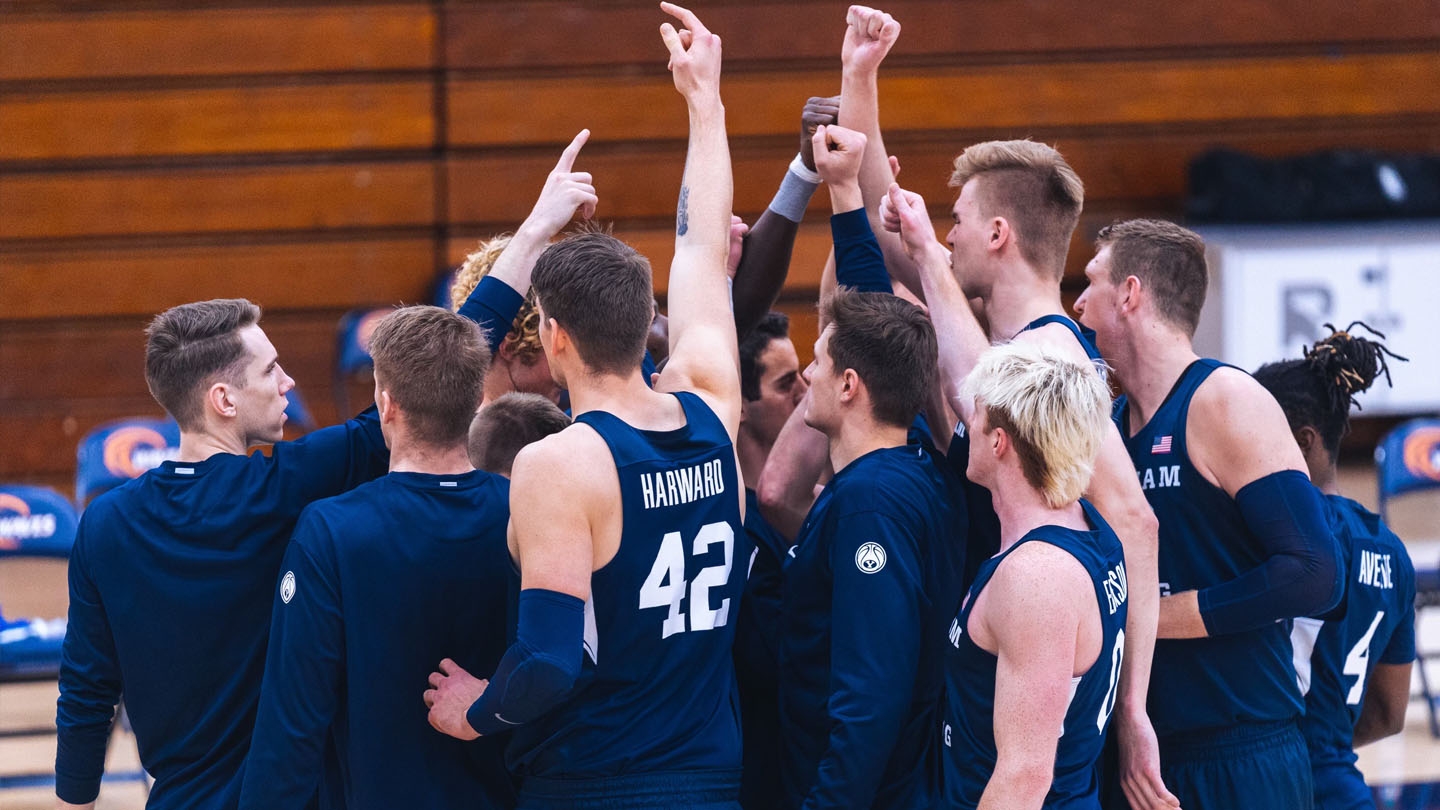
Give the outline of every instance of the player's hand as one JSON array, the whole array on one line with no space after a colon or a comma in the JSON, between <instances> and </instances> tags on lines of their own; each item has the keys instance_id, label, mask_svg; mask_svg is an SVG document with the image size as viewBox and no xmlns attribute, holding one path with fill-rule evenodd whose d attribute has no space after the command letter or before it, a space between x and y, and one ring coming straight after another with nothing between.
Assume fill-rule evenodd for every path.
<instances>
[{"instance_id":1,"label":"player's hand","mask_svg":"<svg viewBox=\"0 0 1440 810\"><path fill-rule=\"evenodd\" d=\"M428 721L436 730L461 740L472 740L481 736L470 726L466 715L471 706L485 691L488 686L488 680L477 679L449 658L440 661L439 670L428 677L431 688L424 692L424 702L429 708Z\"/></svg>"},{"instance_id":2,"label":"player's hand","mask_svg":"<svg viewBox=\"0 0 1440 810\"><path fill-rule=\"evenodd\" d=\"M729 251L727 257L726 269L729 279L734 279L743 254L744 244L744 239L750 228L739 216L732 214L729 233Z\"/></svg>"},{"instance_id":3,"label":"player's hand","mask_svg":"<svg viewBox=\"0 0 1440 810\"><path fill-rule=\"evenodd\" d=\"M676 88L690 103L713 96L718 99L721 68L721 41L719 36L710 32L693 12L672 3L661 2L661 9L678 20L684 27L678 30L668 21L660 26L661 37L670 55L668 66L672 73Z\"/></svg>"},{"instance_id":4,"label":"player's hand","mask_svg":"<svg viewBox=\"0 0 1440 810\"><path fill-rule=\"evenodd\" d=\"M901 28L891 15L882 11L854 4L847 12L847 29L842 47L842 65L845 70L872 73L876 72L898 38Z\"/></svg>"},{"instance_id":5,"label":"player's hand","mask_svg":"<svg viewBox=\"0 0 1440 810\"><path fill-rule=\"evenodd\" d=\"M881 200L880 215L882 226L886 231L899 234L907 255L916 261L936 243L933 229L924 200L919 194L901 189L898 184L892 183L886 196Z\"/></svg>"},{"instance_id":6,"label":"player's hand","mask_svg":"<svg viewBox=\"0 0 1440 810\"><path fill-rule=\"evenodd\" d=\"M803 165L811 171L816 171L813 149L812 139L818 127L837 124L840 105L840 95L827 98L813 97L808 99L802 111L800 153Z\"/></svg>"},{"instance_id":7,"label":"player's hand","mask_svg":"<svg viewBox=\"0 0 1440 810\"><path fill-rule=\"evenodd\" d=\"M579 213L582 218L589 219L594 215L598 199L591 174L587 172L575 172L573 168L578 155L590 136L589 129L582 129L565 149L556 165L547 178L538 200L522 227L533 232L537 237L547 240L556 235Z\"/></svg>"},{"instance_id":8,"label":"player's hand","mask_svg":"<svg viewBox=\"0 0 1440 810\"><path fill-rule=\"evenodd\" d=\"M1142 712L1137 717L1116 711L1114 727L1118 742L1121 786L1132 810L1172 810L1180 807L1179 800L1165 788L1161 774L1157 738L1148 717Z\"/></svg>"},{"instance_id":9,"label":"player's hand","mask_svg":"<svg viewBox=\"0 0 1440 810\"><path fill-rule=\"evenodd\" d=\"M819 127L812 140L817 170L825 182L831 186L857 183L867 140L866 134L835 125Z\"/></svg>"}]
</instances>

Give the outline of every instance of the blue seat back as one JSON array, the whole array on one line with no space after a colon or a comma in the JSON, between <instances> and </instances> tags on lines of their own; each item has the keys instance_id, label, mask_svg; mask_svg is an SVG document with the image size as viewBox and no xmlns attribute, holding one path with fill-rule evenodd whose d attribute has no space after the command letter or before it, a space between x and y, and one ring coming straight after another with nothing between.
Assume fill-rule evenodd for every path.
<instances>
[{"instance_id":1,"label":"blue seat back","mask_svg":"<svg viewBox=\"0 0 1440 810\"><path fill-rule=\"evenodd\" d=\"M97 496L136 477L178 454L180 435L178 425L171 419L132 418L109 422L95 428L82 439L77 452L76 502L82 508Z\"/></svg>"},{"instance_id":2,"label":"blue seat back","mask_svg":"<svg viewBox=\"0 0 1440 810\"><path fill-rule=\"evenodd\" d=\"M51 488L25 485L0 485L0 557L31 556L67 558L74 541L78 522L76 510L67 498Z\"/></svg>"},{"instance_id":3,"label":"blue seat back","mask_svg":"<svg viewBox=\"0 0 1440 810\"><path fill-rule=\"evenodd\" d=\"M1440 419L1415 419L1402 424L1383 437L1375 452L1379 493L1380 513L1384 518L1388 501L1395 496L1426 489L1440 487Z\"/></svg>"}]
</instances>

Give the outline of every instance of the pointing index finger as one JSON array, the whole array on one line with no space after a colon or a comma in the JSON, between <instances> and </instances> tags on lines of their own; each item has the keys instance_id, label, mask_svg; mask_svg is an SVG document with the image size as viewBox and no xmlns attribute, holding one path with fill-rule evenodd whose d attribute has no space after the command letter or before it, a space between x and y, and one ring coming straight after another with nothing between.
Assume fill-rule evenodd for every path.
<instances>
[{"instance_id":1,"label":"pointing index finger","mask_svg":"<svg viewBox=\"0 0 1440 810\"><path fill-rule=\"evenodd\" d=\"M683 25L696 35L709 34L708 30L695 14L688 9L668 2L661 2L660 6L663 11L681 21Z\"/></svg>"},{"instance_id":2,"label":"pointing index finger","mask_svg":"<svg viewBox=\"0 0 1440 810\"><path fill-rule=\"evenodd\" d=\"M587 128L580 131L565 149L556 165L556 171L566 173L572 171L575 162L582 148L588 140L591 131Z\"/></svg>"}]
</instances>

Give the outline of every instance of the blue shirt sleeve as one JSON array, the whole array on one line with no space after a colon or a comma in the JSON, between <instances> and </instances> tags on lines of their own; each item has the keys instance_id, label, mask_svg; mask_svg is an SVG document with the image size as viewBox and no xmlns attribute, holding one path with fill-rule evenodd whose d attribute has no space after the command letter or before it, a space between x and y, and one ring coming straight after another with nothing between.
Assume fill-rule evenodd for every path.
<instances>
[{"instance_id":1,"label":"blue shirt sleeve","mask_svg":"<svg viewBox=\"0 0 1440 810\"><path fill-rule=\"evenodd\" d=\"M923 573L915 538L893 518L873 511L836 515L831 534L830 561L832 574L831 677L827 707L830 729L827 749L821 758L813 788L803 803L803 809L871 807L910 706L918 665L925 601Z\"/></svg>"},{"instance_id":2,"label":"blue shirt sleeve","mask_svg":"<svg viewBox=\"0 0 1440 810\"><path fill-rule=\"evenodd\" d=\"M282 514L297 515L312 502L340 494L388 473L389 454L380 426L378 411L372 406L343 424L327 427L290 442L274 444L269 461L277 500Z\"/></svg>"},{"instance_id":3,"label":"blue shirt sleeve","mask_svg":"<svg viewBox=\"0 0 1440 810\"><path fill-rule=\"evenodd\" d=\"M57 710L56 794L61 799L72 804L84 804L95 800L99 792L109 734L122 689L120 668L106 612L88 570L84 537L90 522L82 518L69 563L69 609L67 629L63 644Z\"/></svg>"},{"instance_id":4,"label":"blue shirt sleeve","mask_svg":"<svg viewBox=\"0 0 1440 810\"><path fill-rule=\"evenodd\" d=\"M893 293L893 289L880 247L872 230L865 209L860 209L833 215L830 220L835 253L837 283L860 292L872 292Z\"/></svg>"},{"instance_id":5,"label":"blue shirt sleeve","mask_svg":"<svg viewBox=\"0 0 1440 810\"><path fill-rule=\"evenodd\" d=\"M257 717L240 798L240 808L305 808L317 792L325 759L326 744L338 707L344 661L344 625L336 569L323 552L317 554L310 549L333 547L327 527L308 509L298 525L280 570Z\"/></svg>"},{"instance_id":6,"label":"blue shirt sleeve","mask_svg":"<svg viewBox=\"0 0 1440 810\"><path fill-rule=\"evenodd\" d=\"M506 336L511 330L514 320L525 300L525 295L504 282L488 276L483 277L460 308L457 313L477 323L485 334L485 338L492 354L496 352Z\"/></svg>"}]
</instances>

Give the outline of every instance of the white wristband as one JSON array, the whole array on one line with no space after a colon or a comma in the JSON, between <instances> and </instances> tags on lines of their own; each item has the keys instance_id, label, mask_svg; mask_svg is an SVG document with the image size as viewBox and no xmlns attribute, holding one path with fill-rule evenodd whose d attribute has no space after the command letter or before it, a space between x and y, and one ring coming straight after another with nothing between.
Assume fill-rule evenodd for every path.
<instances>
[{"instance_id":1,"label":"white wristband","mask_svg":"<svg viewBox=\"0 0 1440 810\"><path fill-rule=\"evenodd\" d=\"M798 152L790 164L788 170L809 183L819 185L822 181L821 176L815 171L811 170L805 166L801 156Z\"/></svg>"}]
</instances>

